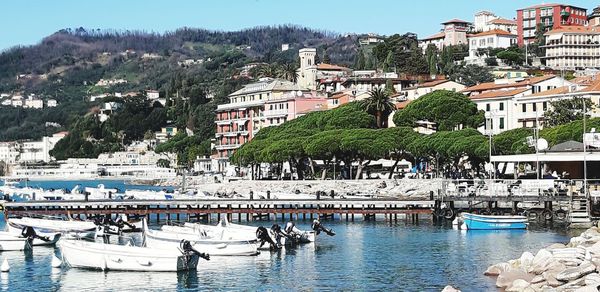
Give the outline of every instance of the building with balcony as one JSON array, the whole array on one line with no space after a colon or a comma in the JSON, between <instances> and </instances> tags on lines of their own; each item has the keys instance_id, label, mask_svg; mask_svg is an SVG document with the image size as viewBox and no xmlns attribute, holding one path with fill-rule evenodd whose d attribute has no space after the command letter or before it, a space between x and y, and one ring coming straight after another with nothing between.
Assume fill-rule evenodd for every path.
<instances>
[{"instance_id":1,"label":"building with balcony","mask_svg":"<svg viewBox=\"0 0 600 292\"><path fill-rule=\"evenodd\" d=\"M216 128L215 141L215 148L217 151L217 158L226 159L233 154L233 152L243 144L251 140L260 129L271 125L265 114L265 105L268 101L270 106L276 101L282 101L286 100L291 96L303 96L307 90L303 90L296 84L285 80L269 78L262 78L257 82L246 85L241 89L229 95L230 103L217 106L215 124Z\"/></svg>"},{"instance_id":2,"label":"building with balcony","mask_svg":"<svg viewBox=\"0 0 600 292\"><path fill-rule=\"evenodd\" d=\"M545 32L562 27L571 26L582 26L587 25L587 16L586 9L570 5L558 4L541 4L519 9L517 11L517 25L518 45L522 46L526 43L530 43L535 41L535 33L539 23Z\"/></svg>"},{"instance_id":3,"label":"building with balcony","mask_svg":"<svg viewBox=\"0 0 600 292\"><path fill-rule=\"evenodd\" d=\"M405 99L410 100L414 100L424 95L432 92L438 90L446 90L458 92L467 88L463 84L450 80L444 79L439 80L435 80L427 82L422 83L402 90L401 94Z\"/></svg>"},{"instance_id":4,"label":"building with balcony","mask_svg":"<svg viewBox=\"0 0 600 292\"><path fill-rule=\"evenodd\" d=\"M310 93L301 92L299 93L293 93L284 95L281 99L269 100L265 102L264 116L265 120L265 126L279 125L285 122L315 111L328 110L328 100L326 97L317 95Z\"/></svg>"},{"instance_id":5,"label":"building with balcony","mask_svg":"<svg viewBox=\"0 0 600 292\"><path fill-rule=\"evenodd\" d=\"M545 33L546 38L545 51L546 66L556 70L568 69L566 70L572 70L590 68L600 68L600 27L594 26L564 26Z\"/></svg>"},{"instance_id":6,"label":"building with balcony","mask_svg":"<svg viewBox=\"0 0 600 292\"><path fill-rule=\"evenodd\" d=\"M476 13L474 19L474 32L482 32L494 30L503 30L516 35L517 31L517 24L515 20L501 18L497 16L493 13L488 11L481 11Z\"/></svg>"}]
</instances>

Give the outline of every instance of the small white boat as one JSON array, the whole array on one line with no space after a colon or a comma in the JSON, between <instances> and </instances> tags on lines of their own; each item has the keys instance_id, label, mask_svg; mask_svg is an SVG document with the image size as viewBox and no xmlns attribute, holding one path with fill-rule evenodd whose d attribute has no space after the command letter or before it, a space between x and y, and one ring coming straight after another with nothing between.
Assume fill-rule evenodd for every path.
<instances>
[{"instance_id":1,"label":"small white boat","mask_svg":"<svg viewBox=\"0 0 600 292\"><path fill-rule=\"evenodd\" d=\"M155 230L149 229L145 220L143 220L143 233L145 246L153 248L170 249L176 248L182 240L186 240L190 242L193 248L206 252L212 256L251 256L259 254L257 247L257 242L256 238L252 239L223 239L222 237L212 236L205 234L200 231L196 231L190 228L183 227L177 228L167 228L164 230Z\"/></svg>"},{"instance_id":2,"label":"small white boat","mask_svg":"<svg viewBox=\"0 0 600 292\"><path fill-rule=\"evenodd\" d=\"M96 227L95 222L86 221L64 220L48 219L25 217L20 218L9 218L7 221L8 231L14 233L20 233L26 227L32 227L39 236L52 236L57 233L64 233L66 237L71 238L93 237L95 235Z\"/></svg>"},{"instance_id":3,"label":"small white boat","mask_svg":"<svg viewBox=\"0 0 600 292\"><path fill-rule=\"evenodd\" d=\"M526 229L527 225L527 217L523 216L497 215L482 215L466 213L462 213L461 217L464 224L468 230L487 230L510 229Z\"/></svg>"},{"instance_id":4,"label":"small white boat","mask_svg":"<svg viewBox=\"0 0 600 292\"><path fill-rule=\"evenodd\" d=\"M58 243L62 256L62 261L71 267L107 270L136 271L174 271L191 270L196 269L200 256L208 260L208 255L185 247L185 245L177 249L159 249L126 245L119 245L81 240L62 240Z\"/></svg>"}]
</instances>

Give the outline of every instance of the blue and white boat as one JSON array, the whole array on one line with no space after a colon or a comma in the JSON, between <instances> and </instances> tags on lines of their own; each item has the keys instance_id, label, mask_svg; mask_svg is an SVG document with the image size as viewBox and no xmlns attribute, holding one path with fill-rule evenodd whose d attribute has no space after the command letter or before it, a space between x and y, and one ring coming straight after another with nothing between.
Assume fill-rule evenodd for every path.
<instances>
[{"instance_id":1,"label":"blue and white boat","mask_svg":"<svg viewBox=\"0 0 600 292\"><path fill-rule=\"evenodd\" d=\"M462 220L464 224L468 230L487 230L510 229L526 229L527 225L527 217L523 216L488 215L482 215L466 213L462 213Z\"/></svg>"}]
</instances>

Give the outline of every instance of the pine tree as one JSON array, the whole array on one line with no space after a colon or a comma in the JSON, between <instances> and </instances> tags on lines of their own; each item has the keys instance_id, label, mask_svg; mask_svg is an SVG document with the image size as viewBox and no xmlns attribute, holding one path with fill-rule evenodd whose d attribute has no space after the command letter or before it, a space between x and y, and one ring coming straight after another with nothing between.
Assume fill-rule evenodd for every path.
<instances>
[{"instance_id":1,"label":"pine tree","mask_svg":"<svg viewBox=\"0 0 600 292\"><path fill-rule=\"evenodd\" d=\"M384 62L383 67L384 72L388 72L392 71L392 68L395 67L394 60L394 56L392 51L389 51L387 56Z\"/></svg>"},{"instance_id":2,"label":"pine tree","mask_svg":"<svg viewBox=\"0 0 600 292\"><path fill-rule=\"evenodd\" d=\"M323 63L330 64L331 64L331 61L328 53L326 49L324 52L323 59Z\"/></svg>"}]
</instances>

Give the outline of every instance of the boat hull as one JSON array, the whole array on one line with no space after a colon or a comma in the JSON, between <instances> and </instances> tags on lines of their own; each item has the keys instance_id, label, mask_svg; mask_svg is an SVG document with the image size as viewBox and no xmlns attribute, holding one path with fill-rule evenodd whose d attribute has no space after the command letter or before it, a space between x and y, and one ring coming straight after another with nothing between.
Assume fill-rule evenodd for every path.
<instances>
[{"instance_id":1,"label":"boat hull","mask_svg":"<svg viewBox=\"0 0 600 292\"><path fill-rule=\"evenodd\" d=\"M2 232L1 234L0 232L0 251L18 251L26 249L27 244L26 239L26 238L16 236L12 234L6 232Z\"/></svg>"},{"instance_id":2,"label":"boat hull","mask_svg":"<svg viewBox=\"0 0 600 292\"><path fill-rule=\"evenodd\" d=\"M174 232L159 230L155 230L149 229L144 223L143 230L145 246L153 248L170 249L178 248L181 241L184 240L190 241L193 248L200 252L208 253L211 256L252 256L260 254L257 249L257 240L222 240L203 238L199 234Z\"/></svg>"},{"instance_id":3,"label":"boat hull","mask_svg":"<svg viewBox=\"0 0 600 292\"><path fill-rule=\"evenodd\" d=\"M23 217L25 218L9 218L7 221L8 231L15 234L20 234L24 227L32 227L38 235L43 236L52 237L57 233L64 233L63 238L67 239L78 238L91 238L95 237L96 227L93 222L79 221L54 220L31 218Z\"/></svg>"},{"instance_id":4,"label":"boat hull","mask_svg":"<svg viewBox=\"0 0 600 292\"><path fill-rule=\"evenodd\" d=\"M196 269L199 259L198 255L191 255L186 258L182 253L177 250L165 250L143 247L115 245L79 240L63 240L58 243L64 262L71 267L93 269L123 271L146 271L163 272L178 271Z\"/></svg>"},{"instance_id":5,"label":"boat hull","mask_svg":"<svg viewBox=\"0 0 600 292\"><path fill-rule=\"evenodd\" d=\"M491 230L514 229L527 229L527 218L522 216L490 216L470 214L462 214L463 222L467 229L474 230Z\"/></svg>"}]
</instances>

